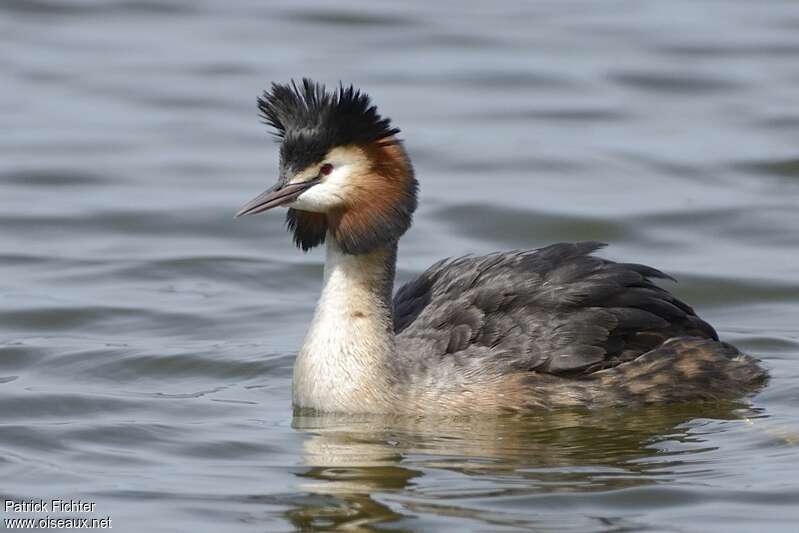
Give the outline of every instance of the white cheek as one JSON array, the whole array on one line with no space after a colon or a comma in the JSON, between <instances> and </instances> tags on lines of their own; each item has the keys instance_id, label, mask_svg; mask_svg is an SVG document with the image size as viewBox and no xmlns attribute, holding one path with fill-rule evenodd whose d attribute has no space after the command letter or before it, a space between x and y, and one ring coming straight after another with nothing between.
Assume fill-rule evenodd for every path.
<instances>
[{"instance_id":1,"label":"white cheek","mask_svg":"<svg viewBox=\"0 0 799 533\"><path fill-rule=\"evenodd\" d=\"M337 168L320 183L303 192L294 202L285 205L287 207L314 212L326 212L343 204L347 180L346 179L351 171L347 165Z\"/></svg>"}]
</instances>

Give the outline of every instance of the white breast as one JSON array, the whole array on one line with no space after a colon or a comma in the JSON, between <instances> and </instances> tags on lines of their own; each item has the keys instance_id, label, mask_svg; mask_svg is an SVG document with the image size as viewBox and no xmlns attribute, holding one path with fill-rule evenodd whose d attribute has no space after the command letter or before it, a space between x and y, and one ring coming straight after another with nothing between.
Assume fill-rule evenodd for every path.
<instances>
[{"instance_id":1,"label":"white breast","mask_svg":"<svg viewBox=\"0 0 799 533\"><path fill-rule=\"evenodd\" d=\"M378 270L386 267L369 257L343 254L332 237L328 236L324 286L313 320L297 358L294 369L293 398L295 406L327 410L358 411L370 402L384 402L390 394L386 384L385 367L379 363L394 352L394 335L386 303L374 289L375 277L384 274Z\"/></svg>"}]
</instances>

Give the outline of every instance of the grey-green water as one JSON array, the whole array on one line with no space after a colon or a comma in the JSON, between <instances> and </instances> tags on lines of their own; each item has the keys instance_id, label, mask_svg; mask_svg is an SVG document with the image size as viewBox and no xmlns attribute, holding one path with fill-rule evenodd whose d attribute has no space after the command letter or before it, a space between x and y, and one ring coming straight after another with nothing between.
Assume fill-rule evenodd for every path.
<instances>
[{"instance_id":1,"label":"grey-green water","mask_svg":"<svg viewBox=\"0 0 799 533\"><path fill-rule=\"evenodd\" d=\"M96 503L95 517L111 516L114 531L282 531L296 528L409 531L796 531L799 513L799 4L793 1L332 2L172 0L1 0L0 19L0 500L66 498ZM400 282L444 256L533 247L560 240L599 239L612 243L605 256L655 265L680 278L673 290L694 305L727 339L763 359L773 378L764 391L738 404L594 412L536 413L521 419L291 418L290 369L320 288L322 253L303 255L293 248L277 214L234 222L232 212L275 179L276 149L255 114L254 97L271 82L304 75L332 83L344 80L366 89L402 129L422 184L421 209L400 250ZM4 518L45 516L1 511Z\"/></svg>"}]
</instances>

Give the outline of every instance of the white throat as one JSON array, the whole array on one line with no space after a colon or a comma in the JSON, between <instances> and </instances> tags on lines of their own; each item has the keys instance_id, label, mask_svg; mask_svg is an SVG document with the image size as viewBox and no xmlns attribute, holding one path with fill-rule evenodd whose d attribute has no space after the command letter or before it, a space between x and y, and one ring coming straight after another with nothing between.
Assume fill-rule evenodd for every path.
<instances>
[{"instance_id":1,"label":"white throat","mask_svg":"<svg viewBox=\"0 0 799 533\"><path fill-rule=\"evenodd\" d=\"M293 389L293 400L295 407L310 408L328 411L365 411L371 405L383 404L392 400L389 388L389 364L395 349L391 304L396 248L392 247L360 255L343 254L332 235L328 234L323 288L314 317L294 366Z\"/></svg>"}]
</instances>

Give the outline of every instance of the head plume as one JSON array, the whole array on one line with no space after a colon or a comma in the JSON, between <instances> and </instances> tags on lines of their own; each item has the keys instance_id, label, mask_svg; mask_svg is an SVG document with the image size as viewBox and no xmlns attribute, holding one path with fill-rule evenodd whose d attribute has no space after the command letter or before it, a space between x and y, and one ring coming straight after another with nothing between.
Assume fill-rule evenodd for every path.
<instances>
[{"instance_id":1,"label":"head plume","mask_svg":"<svg viewBox=\"0 0 799 533\"><path fill-rule=\"evenodd\" d=\"M392 137L401 131L391 125L390 119L381 117L368 96L352 86L346 87L340 85L336 91L328 92L325 86L304 77L300 86L293 81L288 84L273 83L270 91L265 91L257 102L263 120L275 129L275 134L282 140L281 153L281 164L298 169L320 160L334 146L365 145Z\"/></svg>"}]
</instances>

